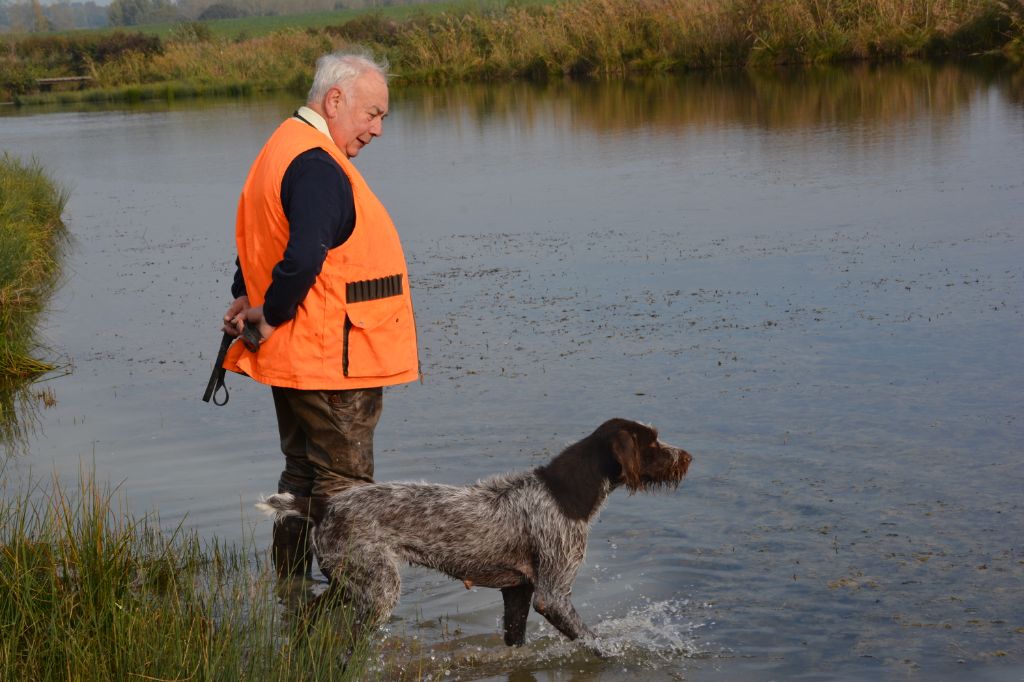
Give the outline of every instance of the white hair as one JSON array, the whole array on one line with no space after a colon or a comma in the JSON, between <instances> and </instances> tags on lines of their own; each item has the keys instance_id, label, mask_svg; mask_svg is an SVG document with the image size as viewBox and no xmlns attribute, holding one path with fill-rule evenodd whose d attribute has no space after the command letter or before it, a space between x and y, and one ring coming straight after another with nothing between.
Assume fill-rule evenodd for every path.
<instances>
[{"instance_id":1,"label":"white hair","mask_svg":"<svg viewBox=\"0 0 1024 682\"><path fill-rule=\"evenodd\" d=\"M356 80L367 72L375 72L387 82L389 64L385 58L375 59L369 51L339 51L321 56L316 63L316 69L313 82L307 98L307 104L320 103L332 87L340 87L348 97L352 94L351 89Z\"/></svg>"}]
</instances>

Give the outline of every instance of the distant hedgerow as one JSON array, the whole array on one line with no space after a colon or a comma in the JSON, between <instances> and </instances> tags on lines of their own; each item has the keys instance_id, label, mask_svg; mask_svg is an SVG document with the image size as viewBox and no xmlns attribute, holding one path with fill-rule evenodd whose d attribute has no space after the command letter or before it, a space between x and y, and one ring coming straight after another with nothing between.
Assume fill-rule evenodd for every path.
<instances>
[{"instance_id":1,"label":"distant hedgerow","mask_svg":"<svg viewBox=\"0 0 1024 682\"><path fill-rule=\"evenodd\" d=\"M85 75L89 64L103 64L120 58L129 53L134 53L148 59L163 53L164 45L158 36L135 32L114 31L109 33L90 33L59 35L32 35L15 43L15 53L20 59L38 64L51 72L67 73L71 75Z\"/></svg>"}]
</instances>

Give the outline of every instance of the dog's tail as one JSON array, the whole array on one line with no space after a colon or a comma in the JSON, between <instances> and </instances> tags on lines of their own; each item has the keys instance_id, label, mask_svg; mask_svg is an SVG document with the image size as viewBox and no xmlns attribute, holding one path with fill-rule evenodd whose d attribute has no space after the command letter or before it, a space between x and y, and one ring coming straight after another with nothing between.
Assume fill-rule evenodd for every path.
<instances>
[{"instance_id":1,"label":"dog's tail","mask_svg":"<svg viewBox=\"0 0 1024 682\"><path fill-rule=\"evenodd\" d=\"M307 519L312 519L310 512L310 500L306 498L299 498L290 493L278 493L261 499L254 507L273 517L274 521L278 522L288 517L297 517Z\"/></svg>"}]
</instances>

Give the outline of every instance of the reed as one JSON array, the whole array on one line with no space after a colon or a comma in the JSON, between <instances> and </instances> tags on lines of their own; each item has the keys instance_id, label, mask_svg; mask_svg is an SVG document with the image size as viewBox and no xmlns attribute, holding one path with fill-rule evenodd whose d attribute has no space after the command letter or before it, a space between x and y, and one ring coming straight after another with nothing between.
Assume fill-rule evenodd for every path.
<instances>
[{"instance_id":1,"label":"reed","mask_svg":"<svg viewBox=\"0 0 1024 682\"><path fill-rule=\"evenodd\" d=\"M453 80L474 77L521 77L549 75L600 76L737 66L824 63L970 54L1003 48L1022 29L1013 19L1021 3L998 0L634 0L589 0L528 9L511 7L497 17L441 15L424 22L405 24L391 56L398 72L412 81Z\"/></svg>"},{"instance_id":2,"label":"reed","mask_svg":"<svg viewBox=\"0 0 1024 682\"><path fill-rule=\"evenodd\" d=\"M308 87L312 62L321 53L359 42L388 57L401 83L427 83L488 79L619 76L729 67L835 63L1000 53L1019 62L1024 42L1024 0L567 0L551 4L535 2L477 5L411 15L362 14L337 25L310 26L308 22L255 37L233 37L213 31L179 30L170 32L159 50L139 51L103 50L104 59L83 59L78 74L92 76L97 89L82 93L30 94L25 76L11 77L7 94L24 103L132 99L283 90L301 93ZM32 66L6 58L8 74L34 72ZM123 36L117 46L131 42Z\"/></svg>"},{"instance_id":3,"label":"reed","mask_svg":"<svg viewBox=\"0 0 1024 682\"><path fill-rule=\"evenodd\" d=\"M67 192L58 186L37 162L24 163L5 152L0 159L0 442L10 443L22 435L23 425L15 416L15 408L27 383L55 368L53 364L38 357L42 351L36 330L38 319L58 280L61 258L68 236L61 215L68 198Z\"/></svg>"},{"instance_id":4,"label":"reed","mask_svg":"<svg viewBox=\"0 0 1024 682\"><path fill-rule=\"evenodd\" d=\"M247 679L251 680L364 679L367 648L361 642L352 658L346 658L347 631L342 621L326 617L311 624L291 617L279 604L271 572L250 560L251 547L231 547L215 542L204 544L181 526L165 533L155 518L136 519L125 512L123 499L107 486L98 486L92 473L81 474L79 488L68 493L56 479L46 488L37 484L18 491L9 490L4 465L0 464L4 495L0 510L0 663L3 680Z\"/></svg>"}]
</instances>

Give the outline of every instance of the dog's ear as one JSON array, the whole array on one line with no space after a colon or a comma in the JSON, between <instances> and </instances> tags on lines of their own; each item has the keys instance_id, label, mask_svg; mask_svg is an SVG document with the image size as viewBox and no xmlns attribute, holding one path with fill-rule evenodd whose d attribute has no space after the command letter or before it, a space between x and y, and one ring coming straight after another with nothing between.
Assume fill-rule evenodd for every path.
<instances>
[{"instance_id":1,"label":"dog's ear","mask_svg":"<svg viewBox=\"0 0 1024 682\"><path fill-rule=\"evenodd\" d=\"M621 469L621 475L622 481L630 492L634 492L641 487L641 474L640 451L636 436L632 431L625 428L620 428L612 435L610 444L612 452Z\"/></svg>"}]
</instances>

